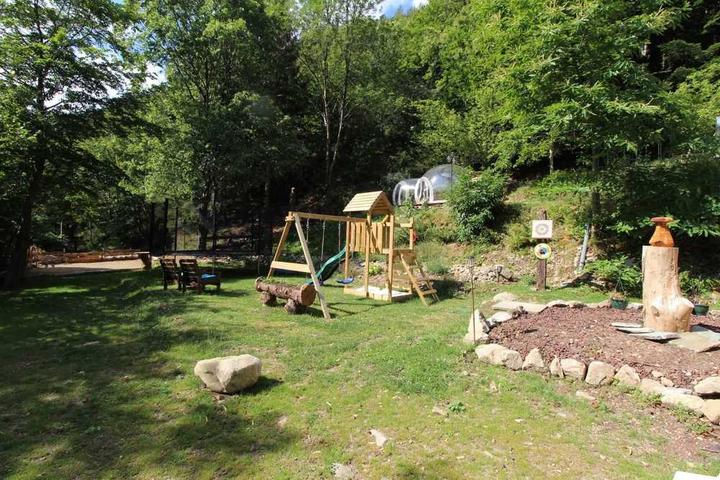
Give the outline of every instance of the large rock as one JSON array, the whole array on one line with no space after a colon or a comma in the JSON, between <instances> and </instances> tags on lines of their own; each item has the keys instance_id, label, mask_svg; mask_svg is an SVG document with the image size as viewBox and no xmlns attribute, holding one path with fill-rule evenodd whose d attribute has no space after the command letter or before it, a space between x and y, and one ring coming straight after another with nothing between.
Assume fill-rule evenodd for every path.
<instances>
[{"instance_id":1,"label":"large rock","mask_svg":"<svg viewBox=\"0 0 720 480\"><path fill-rule=\"evenodd\" d=\"M514 314L506 311L498 311L493 314L488 321L492 327L497 325L497 324L505 322L514 318Z\"/></svg>"},{"instance_id":2,"label":"large rock","mask_svg":"<svg viewBox=\"0 0 720 480\"><path fill-rule=\"evenodd\" d=\"M564 378L564 376L560 362L559 358L558 357L554 357L550 364L549 368L551 375L556 376L562 378Z\"/></svg>"},{"instance_id":3,"label":"large rock","mask_svg":"<svg viewBox=\"0 0 720 480\"><path fill-rule=\"evenodd\" d=\"M642 379L639 387L642 392L647 395L659 395L663 396L670 395L689 395L693 392L690 389L664 386L662 383L653 379L645 378Z\"/></svg>"},{"instance_id":4,"label":"large rock","mask_svg":"<svg viewBox=\"0 0 720 480\"><path fill-rule=\"evenodd\" d=\"M257 382L261 373L261 361L257 358L251 355L244 354L237 356L220 357L198 361L193 372L201 379L208 389L214 392L231 394L252 386Z\"/></svg>"},{"instance_id":5,"label":"large rock","mask_svg":"<svg viewBox=\"0 0 720 480\"><path fill-rule=\"evenodd\" d=\"M597 386L610 384L612 382L615 372L615 368L605 362L597 361L593 361L589 364L585 378L586 383Z\"/></svg>"},{"instance_id":6,"label":"large rock","mask_svg":"<svg viewBox=\"0 0 720 480\"><path fill-rule=\"evenodd\" d=\"M620 384L631 387L638 387L640 384L640 378L635 369L627 365L623 365L617 372L614 377Z\"/></svg>"},{"instance_id":7,"label":"large rock","mask_svg":"<svg viewBox=\"0 0 720 480\"><path fill-rule=\"evenodd\" d=\"M525 370L546 371L547 369L541 354L538 348L533 348L527 355L522 365L522 369Z\"/></svg>"},{"instance_id":8,"label":"large rock","mask_svg":"<svg viewBox=\"0 0 720 480\"><path fill-rule=\"evenodd\" d=\"M464 343L471 344L478 344L487 343L489 339L487 332L489 332L489 326L484 316L479 310L475 310L474 315L469 316L468 331L463 339ZM473 327L474 329L474 339L473 336Z\"/></svg>"},{"instance_id":9,"label":"large rock","mask_svg":"<svg viewBox=\"0 0 720 480\"><path fill-rule=\"evenodd\" d=\"M493 297L493 302L515 301L519 298L515 295L509 292L500 292Z\"/></svg>"},{"instance_id":10,"label":"large rock","mask_svg":"<svg viewBox=\"0 0 720 480\"><path fill-rule=\"evenodd\" d=\"M582 381L585 377L587 369L586 365L584 363L574 359L560 359L560 365L564 376L580 380Z\"/></svg>"},{"instance_id":11,"label":"large rock","mask_svg":"<svg viewBox=\"0 0 720 480\"><path fill-rule=\"evenodd\" d=\"M519 370L522 366L523 360L519 353L497 344L490 344L480 346L475 350L476 354L481 361L495 365L502 365L513 370Z\"/></svg>"},{"instance_id":12,"label":"large rock","mask_svg":"<svg viewBox=\"0 0 720 480\"><path fill-rule=\"evenodd\" d=\"M720 424L720 400L710 399L712 400L705 400L704 403L702 412L712 423L716 424Z\"/></svg>"},{"instance_id":13,"label":"large rock","mask_svg":"<svg viewBox=\"0 0 720 480\"><path fill-rule=\"evenodd\" d=\"M647 378L643 378L640 383L639 387L642 392L647 395L661 395L663 391L666 387L662 385L659 381Z\"/></svg>"},{"instance_id":14,"label":"large rock","mask_svg":"<svg viewBox=\"0 0 720 480\"><path fill-rule=\"evenodd\" d=\"M704 379L697 384L693 389L695 393L701 396L713 396L720 395L720 376L712 376Z\"/></svg>"},{"instance_id":15,"label":"large rock","mask_svg":"<svg viewBox=\"0 0 720 480\"><path fill-rule=\"evenodd\" d=\"M687 394L671 392L666 392L661 395L661 402L663 405L676 406L681 406L697 413L703 414L704 400L697 396Z\"/></svg>"}]
</instances>

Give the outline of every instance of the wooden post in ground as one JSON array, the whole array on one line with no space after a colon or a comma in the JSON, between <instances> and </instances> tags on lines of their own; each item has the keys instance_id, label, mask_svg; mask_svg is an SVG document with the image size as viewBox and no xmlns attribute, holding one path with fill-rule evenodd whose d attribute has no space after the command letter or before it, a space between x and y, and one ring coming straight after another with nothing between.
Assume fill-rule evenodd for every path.
<instances>
[{"instance_id":1,"label":"wooden post in ground","mask_svg":"<svg viewBox=\"0 0 720 480\"><path fill-rule=\"evenodd\" d=\"M349 278L350 266L351 248L352 248L350 243L351 239L351 234L350 230L353 225L351 222L346 222L346 233L345 252L344 275L345 279Z\"/></svg>"},{"instance_id":2,"label":"wooden post in ground","mask_svg":"<svg viewBox=\"0 0 720 480\"><path fill-rule=\"evenodd\" d=\"M372 230L372 215L368 212L366 219L366 227L365 250L364 280L364 294L367 299L369 296L369 274L370 254L370 250Z\"/></svg>"},{"instance_id":3,"label":"wooden post in ground","mask_svg":"<svg viewBox=\"0 0 720 480\"><path fill-rule=\"evenodd\" d=\"M300 241L304 255L315 290L320 301L322 311L325 319L332 319L325 301L324 294L322 293L320 283L316 274L313 262L311 257L309 248L303 232L303 228L300 219L297 215L293 215L296 228Z\"/></svg>"},{"instance_id":4,"label":"wooden post in ground","mask_svg":"<svg viewBox=\"0 0 720 480\"><path fill-rule=\"evenodd\" d=\"M537 273L536 282L536 288L539 292L546 289L547 267L547 259L538 259ZM547 220L547 213L544 209L540 211L538 218L540 220Z\"/></svg>"},{"instance_id":5,"label":"wooden post in ground","mask_svg":"<svg viewBox=\"0 0 720 480\"><path fill-rule=\"evenodd\" d=\"M388 259L387 275L388 291L388 300L391 304L393 300L392 294L393 288L394 266L394 258L395 254L394 247L395 221L395 215L390 213L389 218L389 235L388 244L389 248Z\"/></svg>"}]
</instances>

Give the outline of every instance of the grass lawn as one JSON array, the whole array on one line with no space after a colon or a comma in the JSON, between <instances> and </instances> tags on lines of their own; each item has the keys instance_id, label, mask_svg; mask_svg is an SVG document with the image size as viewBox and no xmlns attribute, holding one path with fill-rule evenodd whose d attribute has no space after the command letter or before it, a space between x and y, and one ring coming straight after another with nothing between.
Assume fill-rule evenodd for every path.
<instances>
[{"instance_id":1,"label":"grass lawn","mask_svg":"<svg viewBox=\"0 0 720 480\"><path fill-rule=\"evenodd\" d=\"M468 298L448 298L427 309L417 300L390 305L341 294L340 288L327 288L334 320L325 322L319 314L288 316L282 308L264 308L253 289L254 278L228 278L219 294L196 295L162 290L157 272L133 272L36 279L22 292L0 294L0 478L163 478L331 478L332 463L352 464L364 478L570 478L669 478L677 468L717 474L720 463L700 457L689 459L667 452L668 439L651 432L652 417L634 409L595 408L574 396L575 389L533 373L515 373L479 364L461 341L470 311ZM191 372L198 359L244 353L254 354L263 360L263 378L250 392L217 401ZM544 298L584 298L595 301L604 297L586 290L543 293ZM391 439L383 449L376 447L367 431L378 428ZM450 411L448 418L431 413L436 404ZM488 286L477 297L487 299L494 292ZM520 284L510 290L528 293Z\"/></svg>"}]
</instances>

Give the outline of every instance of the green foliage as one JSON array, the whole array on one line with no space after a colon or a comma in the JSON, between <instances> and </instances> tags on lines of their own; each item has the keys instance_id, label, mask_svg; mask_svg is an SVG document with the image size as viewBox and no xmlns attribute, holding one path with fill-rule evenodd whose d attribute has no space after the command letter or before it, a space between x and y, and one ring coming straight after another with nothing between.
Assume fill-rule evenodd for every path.
<instances>
[{"instance_id":1,"label":"green foliage","mask_svg":"<svg viewBox=\"0 0 720 480\"><path fill-rule=\"evenodd\" d=\"M448 407L448 410L453 413L458 414L463 413L466 411L466 407L463 402L459 401L452 401Z\"/></svg>"},{"instance_id":2,"label":"green foliage","mask_svg":"<svg viewBox=\"0 0 720 480\"><path fill-rule=\"evenodd\" d=\"M384 269L382 265L378 263L371 263L369 266L368 271L370 276L374 276L381 275L384 271Z\"/></svg>"},{"instance_id":3,"label":"green foliage","mask_svg":"<svg viewBox=\"0 0 720 480\"><path fill-rule=\"evenodd\" d=\"M712 300L712 294L720 285L720 281L714 278L693 275L688 271L682 271L679 276L681 289L689 298L707 304Z\"/></svg>"},{"instance_id":4,"label":"green foliage","mask_svg":"<svg viewBox=\"0 0 720 480\"><path fill-rule=\"evenodd\" d=\"M457 240L457 224L451 210L442 205L435 207L417 208L411 207L401 210L403 216L414 218L416 233L420 242L429 242L450 243Z\"/></svg>"},{"instance_id":5,"label":"green foliage","mask_svg":"<svg viewBox=\"0 0 720 480\"><path fill-rule=\"evenodd\" d=\"M602 215L596 220L607 229L626 238L642 239L643 233L649 231L651 217L665 215L675 219L671 226L676 235L691 237L720 237L720 191L717 187L720 183L720 163L708 154L688 157L679 157L662 161L635 163L626 165L620 164L606 171L601 178L600 192L603 200Z\"/></svg>"},{"instance_id":6,"label":"green foliage","mask_svg":"<svg viewBox=\"0 0 720 480\"><path fill-rule=\"evenodd\" d=\"M449 194L449 203L457 225L457 238L462 241L475 241L483 237L487 238L486 230L490 227L499 206L505 197L508 178L504 173L487 170L476 175L468 174L461 175Z\"/></svg>"},{"instance_id":7,"label":"green foliage","mask_svg":"<svg viewBox=\"0 0 720 480\"><path fill-rule=\"evenodd\" d=\"M627 256L621 255L612 258L593 261L586 266L586 271L591 273L599 279L608 283L609 288L620 292L625 292L633 294L639 292L641 287L642 275L640 269L629 260Z\"/></svg>"}]
</instances>

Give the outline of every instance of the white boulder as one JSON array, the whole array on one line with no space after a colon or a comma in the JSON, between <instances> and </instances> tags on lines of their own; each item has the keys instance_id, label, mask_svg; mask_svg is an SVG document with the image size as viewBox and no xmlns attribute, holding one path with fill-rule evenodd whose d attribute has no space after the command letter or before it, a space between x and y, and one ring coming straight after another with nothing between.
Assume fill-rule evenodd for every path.
<instances>
[{"instance_id":1,"label":"white boulder","mask_svg":"<svg viewBox=\"0 0 720 480\"><path fill-rule=\"evenodd\" d=\"M640 384L640 378L635 369L627 365L623 365L617 372L614 377L620 384L627 386L634 387L638 387Z\"/></svg>"},{"instance_id":2,"label":"white boulder","mask_svg":"<svg viewBox=\"0 0 720 480\"><path fill-rule=\"evenodd\" d=\"M584 363L574 359L563 359L559 361L563 373L565 377L573 378L582 381L585 377L587 369L586 365Z\"/></svg>"},{"instance_id":3,"label":"white boulder","mask_svg":"<svg viewBox=\"0 0 720 480\"><path fill-rule=\"evenodd\" d=\"M720 376L712 376L704 379L697 384L693 389L695 393L701 396L711 396L720 395Z\"/></svg>"},{"instance_id":4,"label":"white boulder","mask_svg":"<svg viewBox=\"0 0 720 480\"><path fill-rule=\"evenodd\" d=\"M564 376L559 358L558 357L554 357L550 364L549 368L551 375L556 376L562 378L564 378Z\"/></svg>"},{"instance_id":5,"label":"white boulder","mask_svg":"<svg viewBox=\"0 0 720 480\"><path fill-rule=\"evenodd\" d=\"M481 361L495 365L502 365L513 370L519 370L522 366L523 360L519 353L497 344L489 344L487 345L482 345L476 348L475 353Z\"/></svg>"},{"instance_id":6,"label":"white boulder","mask_svg":"<svg viewBox=\"0 0 720 480\"><path fill-rule=\"evenodd\" d=\"M533 348L527 355L524 360L522 366L522 370L527 370L546 371L547 369L541 354L538 348Z\"/></svg>"},{"instance_id":7,"label":"white boulder","mask_svg":"<svg viewBox=\"0 0 720 480\"><path fill-rule=\"evenodd\" d=\"M244 354L237 356L220 357L198 361L194 368L194 372L203 382L208 389L214 392L231 394L252 386L258 381L261 373L261 361L252 355Z\"/></svg>"},{"instance_id":8,"label":"white boulder","mask_svg":"<svg viewBox=\"0 0 720 480\"><path fill-rule=\"evenodd\" d=\"M680 406L695 412L703 414L704 400L697 396L680 393L670 392L664 392L661 397L661 402L663 405L676 406Z\"/></svg>"},{"instance_id":9,"label":"white boulder","mask_svg":"<svg viewBox=\"0 0 720 480\"><path fill-rule=\"evenodd\" d=\"M702 412L704 416L708 418L712 423L716 424L720 424L720 400L713 399L709 400L705 400L704 403Z\"/></svg>"},{"instance_id":10,"label":"white boulder","mask_svg":"<svg viewBox=\"0 0 720 480\"><path fill-rule=\"evenodd\" d=\"M600 385L606 385L611 383L615 375L615 371L614 367L604 362L598 361L592 361L588 366L585 381L586 383L597 386Z\"/></svg>"}]
</instances>

